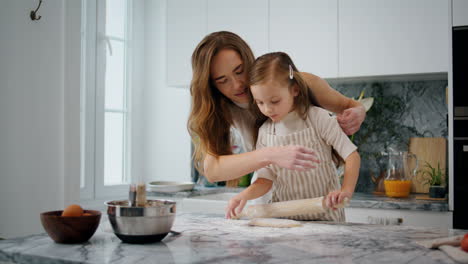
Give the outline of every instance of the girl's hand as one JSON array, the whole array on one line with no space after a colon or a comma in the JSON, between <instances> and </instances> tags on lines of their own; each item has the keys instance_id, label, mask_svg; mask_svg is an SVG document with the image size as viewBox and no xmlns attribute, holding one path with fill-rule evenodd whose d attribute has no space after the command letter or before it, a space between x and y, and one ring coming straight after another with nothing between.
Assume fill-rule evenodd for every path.
<instances>
[{"instance_id":1,"label":"girl's hand","mask_svg":"<svg viewBox=\"0 0 468 264\"><path fill-rule=\"evenodd\" d=\"M339 190L334 190L336 191L331 191L325 198L325 204L328 208L332 208L334 210L338 210L334 207L336 206L344 201L345 198L348 198L350 200L353 194L352 192L348 192Z\"/></svg>"},{"instance_id":2,"label":"girl's hand","mask_svg":"<svg viewBox=\"0 0 468 264\"><path fill-rule=\"evenodd\" d=\"M269 160L274 164L286 169L290 169L300 171L304 171L312 168L316 168L316 163L320 163L315 152L308 148L300 146L284 146L276 147L264 148L267 152L269 156Z\"/></svg>"},{"instance_id":3,"label":"girl's hand","mask_svg":"<svg viewBox=\"0 0 468 264\"><path fill-rule=\"evenodd\" d=\"M351 135L357 132L358 131L366 116L366 112L364 107L363 106L359 106L357 107L349 108L344 111L340 114L337 115L337 120L340 126L347 135Z\"/></svg>"},{"instance_id":4,"label":"girl's hand","mask_svg":"<svg viewBox=\"0 0 468 264\"><path fill-rule=\"evenodd\" d=\"M241 197L235 196L229 200L228 204L225 210L226 212L226 216L225 216L227 219L236 218L242 211L247 201L246 199L242 199Z\"/></svg>"}]
</instances>

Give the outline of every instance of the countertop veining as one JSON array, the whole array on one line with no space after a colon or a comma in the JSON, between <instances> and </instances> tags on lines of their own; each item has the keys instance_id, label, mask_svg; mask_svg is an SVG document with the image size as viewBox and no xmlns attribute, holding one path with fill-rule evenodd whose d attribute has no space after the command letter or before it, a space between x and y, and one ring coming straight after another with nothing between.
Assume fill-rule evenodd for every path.
<instances>
[{"instance_id":1,"label":"countertop veining","mask_svg":"<svg viewBox=\"0 0 468 264\"><path fill-rule=\"evenodd\" d=\"M173 229L183 233L177 236L168 235L162 242L144 245L134 245L122 243L109 229L108 223L104 218L97 232L87 243L74 245L55 244L46 234L35 235L22 238L0 241L0 260L21 263L393 263L455 263L441 251L427 249L418 245L415 241L456 235L465 233L461 230L446 230L418 227L318 222L303 222L303 227L287 228L252 227L247 225L247 220L228 220L219 215L195 214L177 214Z\"/></svg>"}]
</instances>

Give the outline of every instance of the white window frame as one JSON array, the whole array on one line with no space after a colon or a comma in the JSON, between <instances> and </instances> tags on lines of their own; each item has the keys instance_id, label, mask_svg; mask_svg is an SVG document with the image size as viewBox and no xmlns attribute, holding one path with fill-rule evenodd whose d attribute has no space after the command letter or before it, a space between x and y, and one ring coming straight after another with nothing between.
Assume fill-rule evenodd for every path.
<instances>
[{"instance_id":1,"label":"white window frame","mask_svg":"<svg viewBox=\"0 0 468 264\"><path fill-rule=\"evenodd\" d=\"M114 112L125 113L124 120L124 161L123 175L125 182L130 182L131 162L131 91L131 60L128 55L131 54L132 2L128 0L126 13L127 19L124 41L126 41L125 50L125 84L127 88L124 97L126 109L120 110L105 109L105 72L106 50L109 38L105 34L105 7L106 1L99 1L83 0L82 47L82 66L82 82L85 86L81 88L82 108L81 132L83 141L82 148L82 177L85 185L80 188L80 200L89 200L124 196L128 190L128 183L104 186L104 138L105 112Z\"/></svg>"}]
</instances>

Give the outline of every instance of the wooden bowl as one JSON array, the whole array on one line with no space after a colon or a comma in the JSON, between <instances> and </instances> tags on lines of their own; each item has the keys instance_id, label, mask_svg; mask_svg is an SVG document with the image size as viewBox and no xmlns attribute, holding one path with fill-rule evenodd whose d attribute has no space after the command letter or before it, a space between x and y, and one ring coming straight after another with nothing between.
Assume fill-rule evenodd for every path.
<instances>
[{"instance_id":1,"label":"wooden bowl","mask_svg":"<svg viewBox=\"0 0 468 264\"><path fill-rule=\"evenodd\" d=\"M100 223L101 213L100 211L90 210L84 210L84 213L90 213L90 216L66 217L61 216L63 211L52 211L41 213L40 216L41 222L46 232L55 242L60 243L72 244L73 243L82 243L89 240L95 232Z\"/></svg>"}]
</instances>

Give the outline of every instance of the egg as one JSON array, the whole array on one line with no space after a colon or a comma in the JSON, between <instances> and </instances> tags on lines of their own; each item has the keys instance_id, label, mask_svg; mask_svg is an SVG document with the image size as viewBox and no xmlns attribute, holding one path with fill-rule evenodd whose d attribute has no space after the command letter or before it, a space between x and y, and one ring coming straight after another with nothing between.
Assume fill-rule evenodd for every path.
<instances>
[{"instance_id":1,"label":"egg","mask_svg":"<svg viewBox=\"0 0 468 264\"><path fill-rule=\"evenodd\" d=\"M62 216L69 217L75 217L82 216L83 214L83 210L81 206L76 204L72 204L65 208L62 213Z\"/></svg>"}]
</instances>

